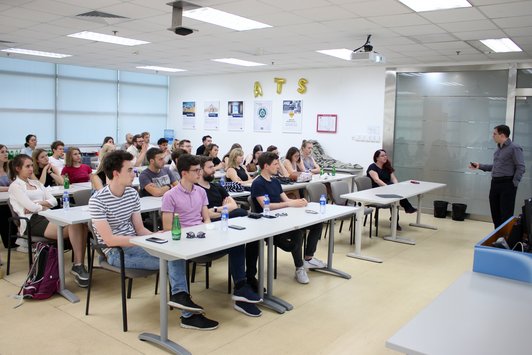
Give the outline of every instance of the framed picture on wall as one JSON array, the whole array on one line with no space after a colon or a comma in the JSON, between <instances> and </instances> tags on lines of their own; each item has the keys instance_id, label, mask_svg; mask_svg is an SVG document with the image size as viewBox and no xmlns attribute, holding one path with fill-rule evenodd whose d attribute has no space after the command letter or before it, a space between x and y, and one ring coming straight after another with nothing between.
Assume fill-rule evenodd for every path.
<instances>
[{"instance_id":1,"label":"framed picture on wall","mask_svg":"<svg viewBox=\"0 0 532 355\"><path fill-rule=\"evenodd\" d=\"M317 129L316 127L317 132L328 133L336 133L337 131L337 114L318 114L317 117Z\"/></svg>"}]
</instances>

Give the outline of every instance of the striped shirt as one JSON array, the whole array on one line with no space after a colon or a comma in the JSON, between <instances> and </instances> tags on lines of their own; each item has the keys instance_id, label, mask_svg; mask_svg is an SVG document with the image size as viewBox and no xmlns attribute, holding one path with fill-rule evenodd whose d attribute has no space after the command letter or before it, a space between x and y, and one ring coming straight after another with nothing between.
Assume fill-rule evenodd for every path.
<instances>
[{"instance_id":1,"label":"striped shirt","mask_svg":"<svg viewBox=\"0 0 532 355\"><path fill-rule=\"evenodd\" d=\"M89 200L89 210L92 220L107 220L112 231L113 235L136 236L136 232L132 220L132 213L140 213L140 200L137 191L131 187L127 187L122 196L118 197L112 194L108 185L103 188L103 189L95 193ZM93 223L93 228L99 243L106 244L97 231ZM111 249L108 248L103 251L107 254Z\"/></svg>"}]
</instances>

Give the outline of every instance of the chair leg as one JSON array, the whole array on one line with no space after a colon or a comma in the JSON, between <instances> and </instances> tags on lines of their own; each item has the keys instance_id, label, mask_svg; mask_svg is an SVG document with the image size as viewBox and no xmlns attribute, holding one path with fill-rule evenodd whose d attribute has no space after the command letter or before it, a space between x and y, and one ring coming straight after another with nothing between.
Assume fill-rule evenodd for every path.
<instances>
[{"instance_id":1,"label":"chair leg","mask_svg":"<svg viewBox=\"0 0 532 355\"><path fill-rule=\"evenodd\" d=\"M379 212L379 208L377 208L375 212L375 226L376 232L375 236L378 237L378 228Z\"/></svg>"},{"instance_id":2,"label":"chair leg","mask_svg":"<svg viewBox=\"0 0 532 355\"><path fill-rule=\"evenodd\" d=\"M186 263L186 274L187 284L187 288L190 292L190 265L191 261L187 260Z\"/></svg>"},{"instance_id":3,"label":"chair leg","mask_svg":"<svg viewBox=\"0 0 532 355\"><path fill-rule=\"evenodd\" d=\"M339 233L343 232L342 231L344 221L342 219L339 229Z\"/></svg>"},{"instance_id":4,"label":"chair leg","mask_svg":"<svg viewBox=\"0 0 532 355\"><path fill-rule=\"evenodd\" d=\"M231 285L232 287L231 280L231 275L229 259L228 260L228 282L227 287L228 285L227 291L228 289L228 294L231 294Z\"/></svg>"},{"instance_id":5,"label":"chair leg","mask_svg":"<svg viewBox=\"0 0 532 355\"><path fill-rule=\"evenodd\" d=\"M272 246L274 247L274 279L277 279L277 248L276 246Z\"/></svg>"},{"instance_id":6,"label":"chair leg","mask_svg":"<svg viewBox=\"0 0 532 355\"><path fill-rule=\"evenodd\" d=\"M132 278L128 278L128 284L127 295L127 299L131 299L132 287L133 280Z\"/></svg>"},{"instance_id":7,"label":"chair leg","mask_svg":"<svg viewBox=\"0 0 532 355\"><path fill-rule=\"evenodd\" d=\"M11 254L11 250L13 246L12 240L13 240L12 236L11 225L11 221L9 221L9 226L8 231L9 229L8 242L8 252L7 267L6 274L9 275L10 273L10 268Z\"/></svg>"},{"instance_id":8,"label":"chair leg","mask_svg":"<svg viewBox=\"0 0 532 355\"><path fill-rule=\"evenodd\" d=\"M159 294L158 293L159 276L159 271L156 275L155 290L155 295ZM188 277L188 272L187 275Z\"/></svg>"},{"instance_id":9,"label":"chair leg","mask_svg":"<svg viewBox=\"0 0 532 355\"><path fill-rule=\"evenodd\" d=\"M93 269L94 259L94 255L95 253L93 252L91 257L89 260L89 281L88 285L87 292L86 306L85 315L88 315L89 311L90 298L92 283Z\"/></svg>"},{"instance_id":10,"label":"chair leg","mask_svg":"<svg viewBox=\"0 0 532 355\"><path fill-rule=\"evenodd\" d=\"M122 250L121 257L121 294L122 304L123 326L123 332L127 332L128 328L127 319L126 288L125 281L126 283L125 270L125 265L123 252Z\"/></svg>"},{"instance_id":11,"label":"chair leg","mask_svg":"<svg viewBox=\"0 0 532 355\"><path fill-rule=\"evenodd\" d=\"M205 265L205 273L206 285L206 289L209 289L209 269L212 264L211 262L207 262Z\"/></svg>"},{"instance_id":12,"label":"chair leg","mask_svg":"<svg viewBox=\"0 0 532 355\"><path fill-rule=\"evenodd\" d=\"M369 230L369 237L372 238L372 223L370 223ZM370 221L371 221L373 217L373 213L374 212L370 213Z\"/></svg>"},{"instance_id":13,"label":"chair leg","mask_svg":"<svg viewBox=\"0 0 532 355\"><path fill-rule=\"evenodd\" d=\"M194 283L195 282L196 268L197 264L196 262L192 262L192 266L191 279L191 283Z\"/></svg>"}]
</instances>

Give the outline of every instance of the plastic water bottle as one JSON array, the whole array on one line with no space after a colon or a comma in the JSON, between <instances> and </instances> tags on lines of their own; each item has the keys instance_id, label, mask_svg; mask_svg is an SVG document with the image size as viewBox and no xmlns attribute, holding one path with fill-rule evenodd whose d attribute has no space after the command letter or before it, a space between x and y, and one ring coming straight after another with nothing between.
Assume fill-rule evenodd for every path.
<instances>
[{"instance_id":1,"label":"plastic water bottle","mask_svg":"<svg viewBox=\"0 0 532 355\"><path fill-rule=\"evenodd\" d=\"M221 214L221 230L224 232L228 231L228 224L229 214L227 206L223 206Z\"/></svg>"},{"instance_id":2,"label":"plastic water bottle","mask_svg":"<svg viewBox=\"0 0 532 355\"><path fill-rule=\"evenodd\" d=\"M172 239L175 240L180 240L181 238L181 226L179 217L178 213L174 213L173 218L171 234L172 234Z\"/></svg>"},{"instance_id":3,"label":"plastic water bottle","mask_svg":"<svg viewBox=\"0 0 532 355\"><path fill-rule=\"evenodd\" d=\"M225 187L225 184L226 180L225 175L222 175L220 179L220 185L223 187Z\"/></svg>"},{"instance_id":4,"label":"plastic water bottle","mask_svg":"<svg viewBox=\"0 0 532 355\"><path fill-rule=\"evenodd\" d=\"M68 190L65 190L63 193L62 200L63 204L63 208L64 210L68 210L70 207L70 199Z\"/></svg>"},{"instance_id":5,"label":"plastic water bottle","mask_svg":"<svg viewBox=\"0 0 532 355\"><path fill-rule=\"evenodd\" d=\"M263 215L265 216L269 216L270 214L270 202L269 195L265 193L263 203L264 203L263 210Z\"/></svg>"},{"instance_id":6,"label":"plastic water bottle","mask_svg":"<svg viewBox=\"0 0 532 355\"><path fill-rule=\"evenodd\" d=\"M325 214L326 210L326 198L324 194L322 194L320 198L320 214Z\"/></svg>"}]
</instances>

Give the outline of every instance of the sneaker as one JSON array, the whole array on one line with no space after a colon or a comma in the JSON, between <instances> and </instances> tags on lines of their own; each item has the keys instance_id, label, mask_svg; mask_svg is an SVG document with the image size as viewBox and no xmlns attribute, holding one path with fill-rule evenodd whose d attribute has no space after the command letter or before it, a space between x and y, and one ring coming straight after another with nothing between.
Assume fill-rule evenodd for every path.
<instances>
[{"instance_id":1,"label":"sneaker","mask_svg":"<svg viewBox=\"0 0 532 355\"><path fill-rule=\"evenodd\" d=\"M398 231L402 231L402 228L398 223L396 229Z\"/></svg>"},{"instance_id":2,"label":"sneaker","mask_svg":"<svg viewBox=\"0 0 532 355\"><path fill-rule=\"evenodd\" d=\"M181 317L181 327L188 329L203 330L213 330L217 328L219 324L219 322L207 318L202 314L194 314L187 318Z\"/></svg>"},{"instance_id":3,"label":"sneaker","mask_svg":"<svg viewBox=\"0 0 532 355\"><path fill-rule=\"evenodd\" d=\"M418 211L417 209L412 207L413 208L411 208L407 210L404 211L408 214L412 214L417 212Z\"/></svg>"},{"instance_id":4,"label":"sneaker","mask_svg":"<svg viewBox=\"0 0 532 355\"><path fill-rule=\"evenodd\" d=\"M85 280L81 279L77 274L75 275L74 276L74 280L79 287L83 288L87 288L89 285L89 279Z\"/></svg>"},{"instance_id":5,"label":"sneaker","mask_svg":"<svg viewBox=\"0 0 532 355\"><path fill-rule=\"evenodd\" d=\"M245 302L241 302L237 301L234 305L234 309L248 316L253 317L258 317L262 315L262 311L254 304Z\"/></svg>"},{"instance_id":6,"label":"sneaker","mask_svg":"<svg viewBox=\"0 0 532 355\"><path fill-rule=\"evenodd\" d=\"M247 284L244 284L243 286L239 288L234 290L232 297L233 300L238 301L250 303L257 303L262 301L262 300L259 295L252 290L252 287Z\"/></svg>"},{"instance_id":7,"label":"sneaker","mask_svg":"<svg viewBox=\"0 0 532 355\"><path fill-rule=\"evenodd\" d=\"M172 307L178 308L184 310L192 312L200 313L204 313L203 307L196 304L192 301L190 295L186 292L179 292L170 296L170 300L167 304Z\"/></svg>"},{"instance_id":8,"label":"sneaker","mask_svg":"<svg viewBox=\"0 0 532 355\"><path fill-rule=\"evenodd\" d=\"M89 274L84 265L80 264L81 265L73 265L71 270L71 274L80 279L80 280L87 281L89 280Z\"/></svg>"},{"instance_id":9,"label":"sneaker","mask_svg":"<svg viewBox=\"0 0 532 355\"><path fill-rule=\"evenodd\" d=\"M303 266L301 267L296 268L295 275L296 281L302 284L307 284L309 283L309 279L304 266L303 268Z\"/></svg>"},{"instance_id":10,"label":"sneaker","mask_svg":"<svg viewBox=\"0 0 532 355\"><path fill-rule=\"evenodd\" d=\"M312 257L312 258L308 260L304 260L304 265L305 269L317 269L326 268L327 266L324 262L314 257Z\"/></svg>"},{"instance_id":11,"label":"sneaker","mask_svg":"<svg viewBox=\"0 0 532 355\"><path fill-rule=\"evenodd\" d=\"M16 249L17 252L26 253L26 255L29 251L27 246L18 246Z\"/></svg>"}]
</instances>

